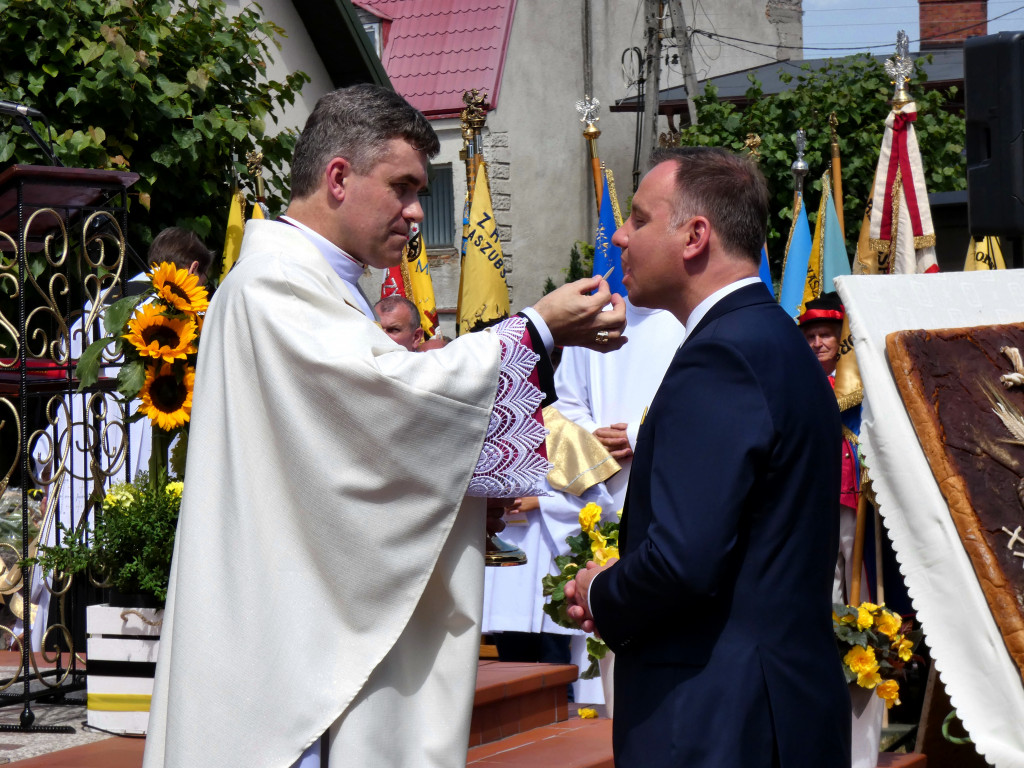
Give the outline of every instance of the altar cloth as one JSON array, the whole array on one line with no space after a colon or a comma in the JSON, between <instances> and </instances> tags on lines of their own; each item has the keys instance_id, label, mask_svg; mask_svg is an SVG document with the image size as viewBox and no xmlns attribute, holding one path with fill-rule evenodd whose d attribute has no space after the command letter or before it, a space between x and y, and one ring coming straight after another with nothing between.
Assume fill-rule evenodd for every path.
<instances>
[{"instance_id":1,"label":"altar cloth","mask_svg":"<svg viewBox=\"0 0 1024 768\"><path fill-rule=\"evenodd\" d=\"M891 540L913 605L926 635L933 660L958 715L981 755L998 768L1024 767L1024 687L1020 671L1010 657L894 382L886 354L885 339L889 333L902 330L966 327L1024 321L1024 270L992 271L922 275L843 276L834 281L848 314L865 393L860 445L877 497L880 514Z\"/></svg>"}]
</instances>

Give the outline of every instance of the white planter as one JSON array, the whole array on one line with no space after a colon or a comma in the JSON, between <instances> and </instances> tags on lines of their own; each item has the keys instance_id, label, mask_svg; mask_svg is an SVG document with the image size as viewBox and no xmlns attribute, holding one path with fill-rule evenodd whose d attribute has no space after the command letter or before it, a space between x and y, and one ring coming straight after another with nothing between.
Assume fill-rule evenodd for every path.
<instances>
[{"instance_id":1,"label":"white planter","mask_svg":"<svg viewBox=\"0 0 1024 768\"><path fill-rule=\"evenodd\" d=\"M883 715L886 703L872 691L853 684L849 686L852 708L851 768L877 768Z\"/></svg>"},{"instance_id":2,"label":"white planter","mask_svg":"<svg viewBox=\"0 0 1024 768\"><path fill-rule=\"evenodd\" d=\"M147 732L154 671L157 658L163 610L150 608L124 608L101 604L87 607L87 721L90 726L121 734L143 734Z\"/></svg>"}]
</instances>

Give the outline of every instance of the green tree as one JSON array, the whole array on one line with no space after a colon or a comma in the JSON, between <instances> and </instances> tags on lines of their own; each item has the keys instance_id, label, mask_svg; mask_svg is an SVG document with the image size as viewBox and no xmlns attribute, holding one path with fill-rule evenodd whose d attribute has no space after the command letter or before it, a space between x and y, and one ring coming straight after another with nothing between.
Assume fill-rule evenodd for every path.
<instances>
[{"instance_id":1,"label":"green tree","mask_svg":"<svg viewBox=\"0 0 1024 768\"><path fill-rule=\"evenodd\" d=\"M581 241L575 241L570 254L570 260L568 268L562 270L565 275L563 283L567 283L590 276L592 270L594 249L594 245ZM552 278L548 276L543 291L544 295L556 290L557 286Z\"/></svg>"},{"instance_id":2,"label":"green tree","mask_svg":"<svg viewBox=\"0 0 1024 768\"><path fill-rule=\"evenodd\" d=\"M808 136L805 157L810 169L804 183L804 198L812 227L821 193L821 177L831 159L828 117L833 111L837 117L843 180L845 228L848 249L852 256L871 189L893 88L881 62L866 54L828 60L820 70L813 72L807 64L797 76L785 73L780 78L792 87L778 94L765 94L753 75L746 95L750 105L742 110L734 104L719 101L712 86L695 99L700 124L682 129L681 145L725 146L740 151L748 134L760 135L760 164L772 193L768 249L774 272L778 277L792 218L793 190L790 167L796 156L794 138L797 129L803 128ZM918 58L909 86L917 104L918 115L915 127L930 192L966 189L964 148L965 126L962 112L950 112L947 107L957 88L944 92L923 89L925 58Z\"/></svg>"},{"instance_id":3,"label":"green tree","mask_svg":"<svg viewBox=\"0 0 1024 768\"><path fill-rule=\"evenodd\" d=\"M267 202L272 211L282 207L287 193L282 171L296 142L293 131L267 135L267 117L276 123L278 108L292 102L309 76L297 71L279 82L265 78L271 45L279 47L283 29L262 17L259 5L247 4L232 18L221 0L0 0L0 98L26 103L42 111L54 122L56 155L68 166L134 171L141 177L130 191L129 241L142 252L159 230L174 224L193 229L212 246L219 245L225 230L232 171L245 178L245 152L262 150L269 179ZM14 125L0 136L0 168L12 164L47 164L43 154L22 127ZM48 126L34 120L34 128L45 138Z\"/></svg>"}]
</instances>

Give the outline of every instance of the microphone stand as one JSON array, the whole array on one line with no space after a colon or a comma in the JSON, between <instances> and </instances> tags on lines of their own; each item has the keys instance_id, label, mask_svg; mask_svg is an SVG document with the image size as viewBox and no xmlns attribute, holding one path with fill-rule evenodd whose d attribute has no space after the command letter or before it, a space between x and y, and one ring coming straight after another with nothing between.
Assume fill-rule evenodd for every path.
<instances>
[{"instance_id":1,"label":"microphone stand","mask_svg":"<svg viewBox=\"0 0 1024 768\"><path fill-rule=\"evenodd\" d=\"M16 119L29 135L43 151L51 166L64 167L64 164L57 158L48 142L44 141L35 130L31 124L27 116L19 115ZM49 129L49 124L47 120L47 126Z\"/></svg>"}]
</instances>

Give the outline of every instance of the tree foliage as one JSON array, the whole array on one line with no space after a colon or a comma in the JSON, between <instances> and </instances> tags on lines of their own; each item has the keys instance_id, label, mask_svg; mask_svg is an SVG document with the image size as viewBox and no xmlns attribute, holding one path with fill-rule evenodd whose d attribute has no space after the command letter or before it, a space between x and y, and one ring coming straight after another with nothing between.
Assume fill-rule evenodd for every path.
<instances>
[{"instance_id":1,"label":"tree foliage","mask_svg":"<svg viewBox=\"0 0 1024 768\"><path fill-rule=\"evenodd\" d=\"M174 224L190 228L216 247L225 230L233 171L245 179L245 152L262 150L269 179L267 201L270 209L281 208L286 193L281 170L293 150L295 135L288 131L267 135L267 117L277 123L277 108L293 100L309 76L297 71L278 83L265 77L270 48L285 31L261 17L260 7L249 3L232 18L221 0L0 0L0 98L25 103L42 111L53 122L56 155L68 166L134 171L142 177L131 190L129 241L145 248L157 231ZM22 127L14 124L0 136L0 168L13 164L47 164L43 154ZM33 120L36 131L46 138L46 124Z\"/></svg>"},{"instance_id":2,"label":"tree foliage","mask_svg":"<svg viewBox=\"0 0 1024 768\"><path fill-rule=\"evenodd\" d=\"M841 59L829 59L821 69L813 72L807 64L797 76L784 72L779 77L791 87L779 94L765 94L753 75L746 95L749 105L742 109L733 104L719 101L713 86L695 99L700 124L682 129L681 145L725 146L740 152L749 133L759 134L762 142L759 148L761 166L772 194L768 244L769 255L778 275L792 218L793 198L792 162L797 158L794 141L797 129L803 128L807 135L805 159L810 168L804 184L804 198L812 227L821 193L821 177L831 158L829 116L833 111L837 115L844 197L845 231L848 248L852 255L867 201L870 195L893 88L881 62L865 53ZM947 106L956 92L955 86L948 93L923 89L925 58L918 58L909 87L919 109L915 128L922 155L926 184L930 192L966 189L963 112L949 112Z\"/></svg>"}]
</instances>

